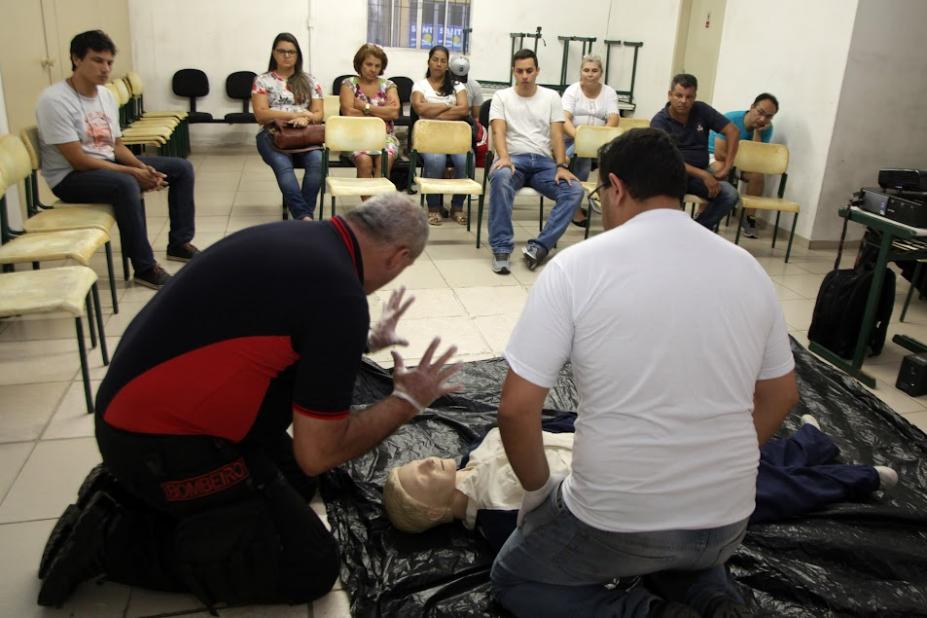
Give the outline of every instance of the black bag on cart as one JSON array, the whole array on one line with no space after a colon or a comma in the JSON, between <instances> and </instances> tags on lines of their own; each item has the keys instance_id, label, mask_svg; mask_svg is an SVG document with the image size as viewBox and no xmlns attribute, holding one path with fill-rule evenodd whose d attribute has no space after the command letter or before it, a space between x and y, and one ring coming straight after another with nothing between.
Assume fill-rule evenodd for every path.
<instances>
[{"instance_id":1,"label":"black bag on cart","mask_svg":"<svg viewBox=\"0 0 927 618\"><path fill-rule=\"evenodd\" d=\"M818 293L808 334L808 339L823 346L843 358L848 359L852 357L861 326L874 270L864 267L833 270L824 277ZM877 356L884 346L895 297L895 272L886 268L882 287L868 344L868 356Z\"/></svg>"}]
</instances>

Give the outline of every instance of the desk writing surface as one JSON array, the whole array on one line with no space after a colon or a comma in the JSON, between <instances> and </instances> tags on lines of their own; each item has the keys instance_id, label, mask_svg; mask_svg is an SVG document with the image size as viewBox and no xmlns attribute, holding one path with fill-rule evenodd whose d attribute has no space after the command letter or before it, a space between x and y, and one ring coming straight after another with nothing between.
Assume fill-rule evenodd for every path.
<instances>
[{"instance_id":1,"label":"desk writing surface","mask_svg":"<svg viewBox=\"0 0 927 618\"><path fill-rule=\"evenodd\" d=\"M889 225L896 230L910 236L927 236L927 228L919 228L907 225L878 214L860 208L855 205L850 208L850 219L862 223L872 220L879 223ZM841 208L841 215L843 210Z\"/></svg>"}]
</instances>

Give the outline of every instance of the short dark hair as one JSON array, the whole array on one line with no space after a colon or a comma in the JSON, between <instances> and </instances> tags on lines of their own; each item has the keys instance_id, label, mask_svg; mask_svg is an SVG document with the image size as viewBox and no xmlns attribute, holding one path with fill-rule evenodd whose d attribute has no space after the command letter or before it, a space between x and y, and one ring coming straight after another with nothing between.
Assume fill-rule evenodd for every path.
<instances>
[{"instance_id":1,"label":"short dark hair","mask_svg":"<svg viewBox=\"0 0 927 618\"><path fill-rule=\"evenodd\" d=\"M774 104L778 112L779 108L779 102L777 98L772 94L767 92L763 92L756 97L753 102L752 106L754 106L760 102L764 100L768 100Z\"/></svg>"},{"instance_id":2,"label":"short dark hair","mask_svg":"<svg viewBox=\"0 0 927 618\"><path fill-rule=\"evenodd\" d=\"M697 90L698 86L698 79L693 75L685 73L676 74L672 79L670 89L671 91L677 84L685 88L683 89L693 88Z\"/></svg>"},{"instance_id":3,"label":"short dark hair","mask_svg":"<svg viewBox=\"0 0 927 618\"><path fill-rule=\"evenodd\" d=\"M666 196L682 200L686 189L686 171L683 157L667 133L659 129L643 128L628 131L600 148L599 153L599 173L603 183L607 182L608 174L612 173L623 181L631 197L637 200L644 200L656 196Z\"/></svg>"},{"instance_id":4,"label":"short dark hair","mask_svg":"<svg viewBox=\"0 0 927 618\"><path fill-rule=\"evenodd\" d=\"M532 50L528 49L522 49L514 53L512 60L512 68L518 60L529 59L533 60L536 69L539 65L536 53Z\"/></svg>"},{"instance_id":5,"label":"short dark hair","mask_svg":"<svg viewBox=\"0 0 927 618\"><path fill-rule=\"evenodd\" d=\"M82 60L90 50L98 51L107 51L115 55L117 50L111 38L101 30L90 30L79 34L72 38L70 45L70 57L75 57ZM72 59L71 66L71 70L74 71L76 67Z\"/></svg>"},{"instance_id":6,"label":"short dark hair","mask_svg":"<svg viewBox=\"0 0 927 618\"><path fill-rule=\"evenodd\" d=\"M358 75L360 75L362 65L367 56L373 56L381 61L381 67L379 75L383 75L388 63L388 59L386 54L382 48L375 44L367 43L359 48L354 57L353 62L353 66Z\"/></svg>"}]
</instances>

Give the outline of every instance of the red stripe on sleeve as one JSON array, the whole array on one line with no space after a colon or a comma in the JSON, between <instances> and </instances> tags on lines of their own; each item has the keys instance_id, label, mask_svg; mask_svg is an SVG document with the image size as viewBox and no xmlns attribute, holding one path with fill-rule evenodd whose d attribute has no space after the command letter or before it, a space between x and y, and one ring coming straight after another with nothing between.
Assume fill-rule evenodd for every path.
<instances>
[{"instance_id":1,"label":"red stripe on sleeve","mask_svg":"<svg viewBox=\"0 0 927 618\"><path fill-rule=\"evenodd\" d=\"M335 411L317 411L308 409L298 405L294 404L293 411L307 417L323 420L340 420L347 417L350 414L349 410Z\"/></svg>"}]
</instances>

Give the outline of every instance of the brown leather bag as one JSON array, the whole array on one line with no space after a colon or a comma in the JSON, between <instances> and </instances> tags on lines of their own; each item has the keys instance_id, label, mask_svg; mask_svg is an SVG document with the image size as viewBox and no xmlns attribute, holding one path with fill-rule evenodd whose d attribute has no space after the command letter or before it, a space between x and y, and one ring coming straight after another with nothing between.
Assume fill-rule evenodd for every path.
<instances>
[{"instance_id":1,"label":"brown leather bag","mask_svg":"<svg viewBox=\"0 0 927 618\"><path fill-rule=\"evenodd\" d=\"M304 127L294 127L288 124L287 120L275 119L266 127L271 136L274 146L279 150L287 152L301 152L321 147L325 140L325 126L318 124L310 124Z\"/></svg>"}]
</instances>

